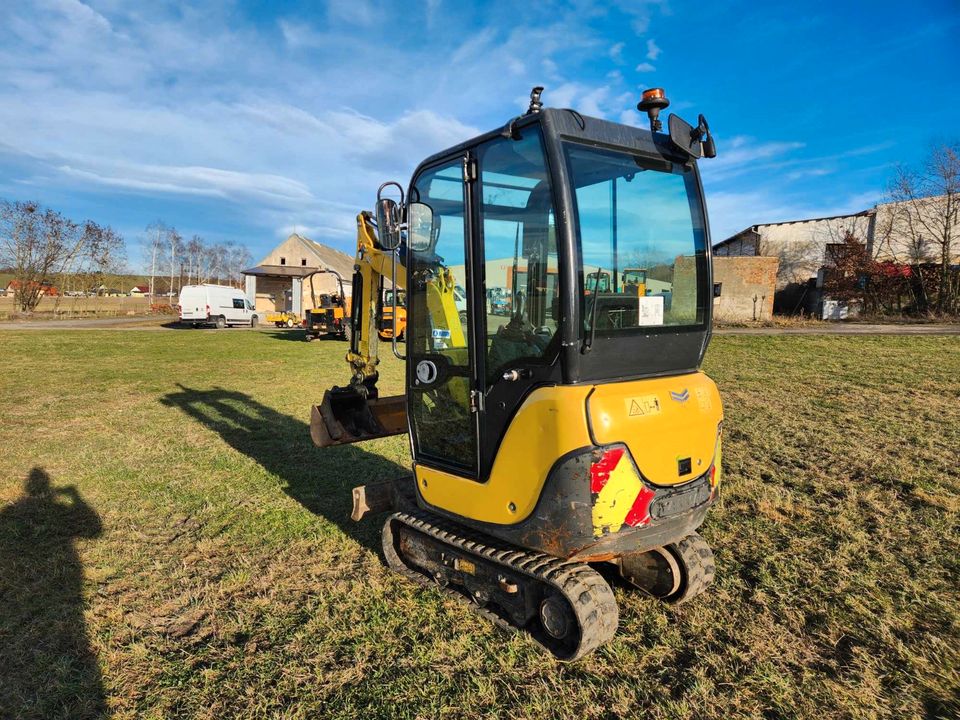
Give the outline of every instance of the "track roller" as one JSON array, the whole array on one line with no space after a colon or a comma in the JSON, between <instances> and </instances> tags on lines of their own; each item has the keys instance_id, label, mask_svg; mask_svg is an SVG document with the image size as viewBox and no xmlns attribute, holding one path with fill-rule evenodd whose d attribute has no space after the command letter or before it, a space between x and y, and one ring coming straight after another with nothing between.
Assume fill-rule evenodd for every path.
<instances>
[{"instance_id":1,"label":"track roller","mask_svg":"<svg viewBox=\"0 0 960 720\"><path fill-rule=\"evenodd\" d=\"M679 605L692 599L703 592L712 584L716 569L712 551L704 539L698 533L692 533L680 541L647 552L625 555L617 560L622 577L637 588L672 605Z\"/></svg>"},{"instance_id":2,"label":"track roller","mask_svg":"<svg viewBox=\"0 0 960 720\"><path fill-rule=\"evenodd\" d=\"M419 511L394 513L386 521L382 534L385 559L392 569L424 585L436 584L445 590L470 599L476 611L503 627L524 630L560 660L571 661L584 656L612 638L618 626L618 609L611 589L602 576L586 564L562 560L542 553L527 551L481 536L428 513Z\"/></svg>"}]
</instances>

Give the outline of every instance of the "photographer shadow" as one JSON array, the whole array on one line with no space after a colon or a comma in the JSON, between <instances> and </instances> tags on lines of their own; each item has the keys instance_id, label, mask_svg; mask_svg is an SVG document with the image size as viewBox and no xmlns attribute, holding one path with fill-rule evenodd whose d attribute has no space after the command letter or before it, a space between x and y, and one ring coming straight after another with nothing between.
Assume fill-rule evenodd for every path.
<instances>
[{"instance_id":1,"label":"photographer shadow","mask_svg":"<svg viewBox=\"0 0 960 720\"><path fill-rule=\"evenodd\" d=\"M177 408L202 425L218 433L227 444L255 461L280 480L283 491L313 513L323 517L373 552L380 552L380 528L373 523L355 522L350 518L352 507L352 488L357 485L409 475L410 470L381 456L361 449L354 444L318 449L312 444L308 423L277 411L261 403L244 393L216 387L206 390L198 390L179 385L180 391L168 394L160 400L163 404Z\"/></svg>"},{"instance_id":2,"label":"photographer shadow","mask_svg":"<svg viewBox=\"0 0 960 720\"><path fill-rule=\"evenodd\" d=\"M84 501L73 486L53 488L48 474L41 468L33 468L25 480L23 497L0 510L0 718L92 718L106 716L106 706L99 665L86 637L82 589L84 571L74 544L76 539L98 537L103 530L98 514Z\"/></svg>"}]
</instances>

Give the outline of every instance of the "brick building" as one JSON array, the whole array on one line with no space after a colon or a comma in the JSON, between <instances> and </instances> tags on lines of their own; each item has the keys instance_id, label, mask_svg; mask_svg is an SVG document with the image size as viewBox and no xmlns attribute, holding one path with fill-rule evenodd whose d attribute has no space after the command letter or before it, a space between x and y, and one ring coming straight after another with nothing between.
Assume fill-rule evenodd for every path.
<instances>
[{"instance_id":1,"label":"brick building","mask_svg":"<svg viewBox=\"0 0 960 720\"><path fill-rule=\"evenodd\" d=\"M779 262L774 310L779 313L793 313L802 309L812 313L821 312L823 299L817 280L820 269L830 264L829 245L842 242L848 232L865 245L868 255L877 260L911 264L939 261L938 248L931 238L924 236L923 227L916 219L923 215L934 218L942 211L943 196L920 199L910 203L882 203L860 212L843 215L753 225L714 245L714 258L733 257L776 257ZM951 262L960 262L960 227L953 236Z\"/></svg>"},{"instance_id":2,"label":"brick building","mask_svg":"<svg viewBox=\"0 0 960 720\"><path fill-rule=\"evenodd\" d=\"M327 273L312 275L319 270L333 270L341 275L345 293L348 297L351 293L354 259L345 253L294 233L276 247L254 267L243 271L247 297L259 312L287 311L302 317L305 310L313 308L312 294L331 293L338 289L335 277ZM313 287L311 292L311 274Z\"/></svg>"}]
</instances>

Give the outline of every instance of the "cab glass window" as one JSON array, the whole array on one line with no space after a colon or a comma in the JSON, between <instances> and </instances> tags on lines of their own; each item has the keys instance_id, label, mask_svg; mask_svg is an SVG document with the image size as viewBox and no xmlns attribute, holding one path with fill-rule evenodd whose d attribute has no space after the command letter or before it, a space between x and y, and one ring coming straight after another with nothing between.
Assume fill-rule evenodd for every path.
<instances>
[{"instance_id":1,"label":"cab glass window","mask_svg":"<svg viewBox=\"0 0 960 720\"><path fill-rule=\"evenodd\" d=\"M483 236L485 289L484 326L487 383L494 382L505 370L550 359L556 355L556 338L560 315L557 246L552 195L539 126L524 128L520 139L499 138L480 147L478 152L481 196L480 217Z\"/></svg>"},{"instance_id":2,"label":"cab glass window","mask_svg":"<svg viewBox=\"0 0 960 720\"><path fill-rule=\"evenodd\" d=\"M642 328L647 332L660 326L696 326L704 324L707 275L704 218L693 168L671 162L645 159L628 153L568 144L565 151L575 187L580 243L581 308L585 332L595 325L599 333Z\"/></svg>"}]
</instances>

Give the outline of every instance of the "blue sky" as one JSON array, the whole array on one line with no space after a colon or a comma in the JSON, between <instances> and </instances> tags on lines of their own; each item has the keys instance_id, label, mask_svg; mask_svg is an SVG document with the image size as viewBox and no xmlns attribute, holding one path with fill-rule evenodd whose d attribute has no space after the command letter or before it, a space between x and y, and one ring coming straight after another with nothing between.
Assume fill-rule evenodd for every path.
<instances>
[{"instance_id":1,"label":"blue sky","mask_svg":"<svg viewBox=\"0 0 960 720\"><path fill-rule=\"evenodd\" d=\"M894 164L919 162L930 142L960 138L960 5L956 2L641 2L596 0L474 3L431 0L391 3L366 0L209 2L198 8L180 2L99 0L5 0L0 3L0 198L38 200L73 216L112 225L126 237L131 267L140 266L143 227L159 217L185 234L246 244L257 259L293 228L351 253L355 212L372 206L376 187L387 178L406 182L420 158L503 123L524 109L530 86L545 84L544 104L646 126L634 109L642 87L664 86L679 115L707 114L721 156L702 165L714 242L754 223L857 211L880 200Z\"/></svg>"}]
</instances>

